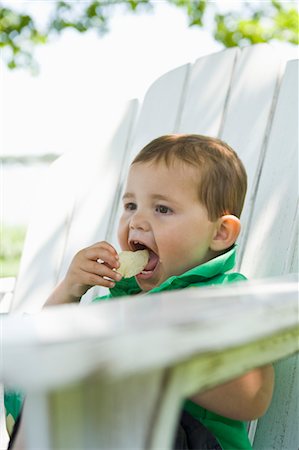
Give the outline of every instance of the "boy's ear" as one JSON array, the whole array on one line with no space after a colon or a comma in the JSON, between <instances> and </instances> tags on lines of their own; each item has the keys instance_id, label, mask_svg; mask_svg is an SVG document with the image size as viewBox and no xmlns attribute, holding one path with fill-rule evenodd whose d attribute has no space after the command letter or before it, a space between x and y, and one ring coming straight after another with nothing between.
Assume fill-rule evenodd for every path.
<instances>
[{"instance_id":1,"label":"boy's ear","mask_svg":"<svg viewBox=\"0 0 299 450\"><path fill-rule=\"evenodd\" d=\"M210 245L210 249L214 251L221 251L226 249L230 247L234 244L237 239L239 235L241 226L240 221L236 216L232 215L224 215L219 218L216 224L216 229L212 240Z\"/></svg>"}]
</instances>

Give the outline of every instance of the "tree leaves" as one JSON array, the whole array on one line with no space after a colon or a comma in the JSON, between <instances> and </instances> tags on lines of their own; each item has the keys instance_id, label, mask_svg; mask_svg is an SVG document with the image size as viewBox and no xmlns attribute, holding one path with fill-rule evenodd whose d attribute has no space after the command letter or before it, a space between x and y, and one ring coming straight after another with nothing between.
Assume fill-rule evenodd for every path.
<instances>
[{"instance_id":1,"label":"tree leaves","mask_svg":"<svg viewBox=\"0 0 299 450\"><path fill-rule=\"evenodd\" d=\"M133 13L137 13L141 10L154 8L155 0L87 0L83 2L53 1L53 11L49 18L48 24L44 30L39 29L32 17L27 14L22 14L9 7L0 7L0 46L8 68L25 67L36 70L37 66L33 56L35 45L46 44L52 34L60 35L64 30L71 28L81 33L94 30L101 36L109 31L109 21L114 12L120 8ZM211 31L215 39L220 42L226 47L241 46L275 40L283 41L298 45L299 18L296 0L286 2L275 0L264 2L256 2L244 1L239 11L229 11L224 14L220 12L216 3L205 0L166 0L170 3L185 10L189 20L189 25L202 27L211 28L207 12L214 19Z\"/></svg>"},{"instance_id":2,"label":"tree leaves","mask_svg":"<svg viewBox=\"0 0 299 450\"><path fill-rule=\"evenodd\" d=\"M215 14L215 21L216 27L214 32L214 36L216 40L223 43L225 47L242 46L250 44L254 44L276 40L288 42L294 44L298 44L299 19L298 12L295 8L289 8L290 1L287 6L284 2L273 1L264 6L262 5L254 10L251 4L246 1L242 10L242 14L230 13L225 15Z\"/></svg>"},{"instance_id":3,"label":"tree leaves","mask_svg":"<svg viewBox=\"0 0 299 450\"><path fill-rule=\"evenodd\" d=\"M27 66L34 67L34 61L32 55L31 46L36 44L45 43L47 40L47 35L42 33L37 29L33 20L30 16L18 13L9 8L0 8L0 47L5 48L6 52L5 56L8 67L12 69L22 66L29 67Z\"/></svg>"}]
</instances>

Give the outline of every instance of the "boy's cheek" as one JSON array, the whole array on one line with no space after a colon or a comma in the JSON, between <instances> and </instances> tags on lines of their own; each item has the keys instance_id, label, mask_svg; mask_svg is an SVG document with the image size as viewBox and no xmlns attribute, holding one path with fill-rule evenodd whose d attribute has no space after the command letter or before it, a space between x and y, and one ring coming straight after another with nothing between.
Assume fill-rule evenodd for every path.
<instances>
[{"instance_id":1,"label":"boy's cheek","mask_svg":"<svg viewBox=\"0 0 299 450\"><path fill-rule=\"evenodd\" d=\"M117 234L118 238L119 243L123 238L124 230L124 226L123 221L121 216L118 226Z\"/></svg>"},{"instance_id":2,"label":"boy's cheek","mask_svg":"<svg viewBox=\"0 0 299 450\"><path fill-rule=\"evenodd\" d=\"M127 250L128 248L128 233L124 228L120 226L118 229L118 240L121 250Z\"/></svg>"}]
</instances>

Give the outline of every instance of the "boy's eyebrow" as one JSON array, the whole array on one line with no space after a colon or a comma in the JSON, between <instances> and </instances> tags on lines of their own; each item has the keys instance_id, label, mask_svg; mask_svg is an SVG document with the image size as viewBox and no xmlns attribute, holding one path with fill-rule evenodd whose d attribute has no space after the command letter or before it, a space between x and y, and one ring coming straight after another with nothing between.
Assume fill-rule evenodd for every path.
<instances>
[{"instance_id":1,"label":"boy's eyebrow","mask_svg":"<svg viewBox=\"0 0 299 450\"><path fill-rule=\"evenodd\" d=\"M169 196L167 196L160 194L154 194L150 197L154 200L160 200L169 201L171 200ZM133 198L136 196L133 193L127 192L122 196L123 201L124 200L128 198Z\"/></svg>"},{"instance_id":2,"label":"boy's eyebrow","mask_svg":"<svg viewBox=\"0 0 299 450\"><path fill-rule=\"evenodd\" d=\"M155 200L162 200L167 201L171 200L169 196L167 196L160 194L154 194L153 196L152 194L152 199Z\"/></svg>"},{"instance_id":3,"label":"boy's eyebrow","mask_svg":"<svg viewBox=\"0 0 299 450\"><path fill-rule=\"evenodd\" d=\"M131 198L134 197L134 194L129 192L126 192L122 197L123 200L127 198Z\"/></svg>"}]
</instances>

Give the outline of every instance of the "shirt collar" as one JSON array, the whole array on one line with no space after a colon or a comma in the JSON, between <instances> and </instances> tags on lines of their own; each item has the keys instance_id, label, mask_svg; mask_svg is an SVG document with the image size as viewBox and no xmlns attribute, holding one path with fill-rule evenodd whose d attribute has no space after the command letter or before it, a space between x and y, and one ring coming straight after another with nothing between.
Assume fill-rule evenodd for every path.
<instances>
[{"instance_id":1,"label":"shirt collar","mask_svg":"<svg viewBox=\"0 0 299 450\"><path fill-rule=\"evenodd\" d=\"M184 288L194 283L203 282L216 276L224 273L232 269L235 265L236 251L236 243L232 248L223 254L218 256L207 262L189 270L178 276L173 276L169 278L160 285L147 292L152 293L179 288ZM142 292L134 277L126 279L123 278L120 282L116 283L115 287L109 290L113 298L126 295L132 295Z\"/></svg>"}]
</instances>

